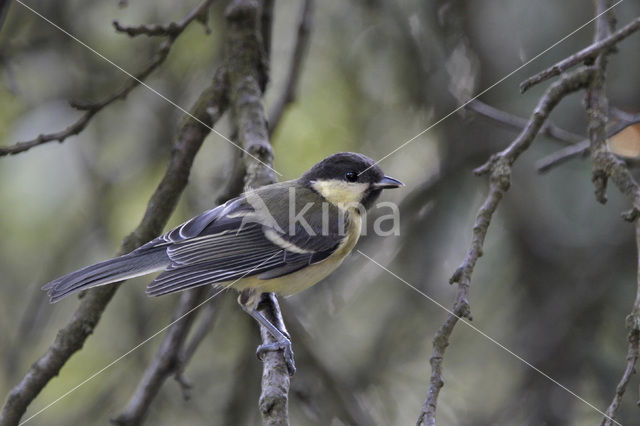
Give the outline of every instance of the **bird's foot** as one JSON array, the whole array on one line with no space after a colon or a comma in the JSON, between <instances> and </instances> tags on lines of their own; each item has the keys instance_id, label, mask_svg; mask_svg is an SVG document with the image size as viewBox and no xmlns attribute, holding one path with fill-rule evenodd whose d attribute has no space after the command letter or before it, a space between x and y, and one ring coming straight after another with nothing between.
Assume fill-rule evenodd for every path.
<instances>
[{"instance_id":1,"label":"bird's foot","mask_svg":"<svg viewBox=\"0 0 640 426\"><path fill-rule=\"evenodd\" d=\"M289 375L292 376L295 374L296 369L294 360L294 356L291 345L291 341L280 341L261 345L257 348L256 355L262 361L266 352L277 351L282 351L284 359Z\"/></svg>"}]
</instances>

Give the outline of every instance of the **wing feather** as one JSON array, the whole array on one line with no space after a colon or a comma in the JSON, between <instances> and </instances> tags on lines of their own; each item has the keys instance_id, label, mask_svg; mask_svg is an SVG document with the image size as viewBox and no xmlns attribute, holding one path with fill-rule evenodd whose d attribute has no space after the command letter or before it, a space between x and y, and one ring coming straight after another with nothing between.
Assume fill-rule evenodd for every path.
<instances>
[{"instance_id":1,"label":"wing feather","mask_svg":"<svg viewBox=\"0 0 640 426\"><path fill-rule=\"evenodd\" d=\"M233 281L249 276L257 275L261 279L272 279L295 272L309 265L325 259L332 254L344 238L333 228L337 227L337 210L331 210L330 232L322 233L320 229L313 229L310 234L305 227L297 225L292 235L281 229L289 230L288 223L282 223L278 226L262 217L245 198L240 198L208 211L178 227L148 244L147 248L165 246L170 263L165 269L147 288L147 294L154 296L179 291L203 285ZM278 208L282 208L280 200L289 195L270 194ZM323 224L318 218L310 218L312 223ZM272 206L266 198L265 205ZM282 191L289 192L285 186Z\"/></svg>"}]
</instances>

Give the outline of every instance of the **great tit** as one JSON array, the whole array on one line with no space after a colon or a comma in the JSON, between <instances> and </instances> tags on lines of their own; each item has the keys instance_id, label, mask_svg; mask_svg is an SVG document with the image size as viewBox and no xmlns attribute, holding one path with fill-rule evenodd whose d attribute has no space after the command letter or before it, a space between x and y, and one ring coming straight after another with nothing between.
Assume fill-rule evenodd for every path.
<instances>
[{"instance_id":1,"label":"great tit","mask_svg":"<svg viewBox=\"0 0 640 426\"><path fill-rule=\"evenodd\" d=\"M385 175L373 160L362 154L345 152L331 155L315 165L298 179L269 185L245 192L240 196L199 215L128 254L80 269L47 283L44 287L53 303L77 291L162 271L147 287L147 293L153 297L206 285L229 286L241 292L239 300L242 307L270 330L277 340L290 351L290 340L257 311L259 294L270 292L289 295L312 286L335 270L354 247L361 233L361 216L378 198L383 189L404 186L401 182Z\"/></svg>"}]
</instances>

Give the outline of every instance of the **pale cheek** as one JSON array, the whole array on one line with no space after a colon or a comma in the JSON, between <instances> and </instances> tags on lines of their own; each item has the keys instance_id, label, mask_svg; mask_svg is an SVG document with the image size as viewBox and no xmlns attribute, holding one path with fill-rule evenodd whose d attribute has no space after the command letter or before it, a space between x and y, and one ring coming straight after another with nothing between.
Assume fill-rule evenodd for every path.
<instances>
[{"instance_id":1,"label":"pale cheek","mask_svg":"<svg viewBox=\"0 0 640 426\"><path fill-rule=\"evenodd\" d=\"M314 189L320 193L323 197L333 204L346 206L360 203L364 193L370 185L361 183L349 183L341 181L322 181L313 183Z\"/></svg>"}]
</instances>

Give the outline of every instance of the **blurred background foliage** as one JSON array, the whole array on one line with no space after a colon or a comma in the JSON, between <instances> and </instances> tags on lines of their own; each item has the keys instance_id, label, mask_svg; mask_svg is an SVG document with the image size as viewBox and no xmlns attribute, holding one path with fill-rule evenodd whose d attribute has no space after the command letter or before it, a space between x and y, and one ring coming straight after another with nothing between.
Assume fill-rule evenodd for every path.
<instances>
[{"instance_id":1,"label":"blurred background foliage","mask_svg":"<svg viewBox=\"0 0 640 426\"><path fill-rule=\"evenodd\" d=\"M287 111L273 138L276 168L290 180L330 153L351 149L379 159L457 107L461 101L487 87L594 16L591 0L550 1L500 0L473 1L361 0L316 3L311 42L296 101ZM491 226L484 251L472 280L471 303L475 325L598 407L607 407L624 366L627 347L624 321L635 296L636 255L632 227L618 216L628 205L614 189L609 190L609 203L601 207L594 199L588 161L576 159L542 176L536 173L534 161L562 147L540 136L514 169L513 183ZM98 114L79 136L0 160L0 391L4 396L46 348L77 306L75 296L50 306L39 286L59 275L113 255L123 237L135 227L164 169L182 112L142 86ZM414 425L427 388L432 337L447 313L356 253L333 275L315 287L282 302L285 319L289 319L299 369L292 381L290 408L293 425ZM475 214L487 190L487 182L470 171L511 140L515 134L461 110L380 164L388 174L404 181L408 187L383 196L401 205L401 235L381 238L370 234L360 242L360 249L449 308L455 291L447 281L467 251ZM121 72L20 5L13 2L0 35L0 138L3 146L62 129L78 117L67 101L97 101L116 91L126 79ZM438 417L441 425L578 425L598 423L602 416L461 323L456 329L444 363L446 383L439 400ZM214 326L185 371L193 386L191 400L184 401L178 384L168 380L151 409L147 424L259 424L257 402L261 365L253 353L258 343L257 327L236 305L233 293L220 295ZM130 25L180 20L196 2L132 1L123 7L118 1L33 1L29 5L131 73L148 64L160 41L114 33L112 19ZM144 293L146 277L121 286L95 333L32 404L27 417L171 321L177 295L149 300ZM34 425L104 424L117 415L131 395L160 342L159 336L30 422ZM166 63L149 77L147 84L187 109L209 82L220 59L226 2L213 2L207 35L201 25L191 25L176 43ZM236 149L212 133L196 159L190 181L170 225L176 225L213 205L230 172ZM591 24L488 92L481 100L512 113L528 116L545 87L519 95L519 81L592 42L593 31ZM612 105L636 113L640 106L638 36L623 42L610 61L607 88ZM282 90L301 2L288 0L276 2L270 81L265 100L267 111ZM581 94L568 97L552 115L554 122L576 133L586 134ZM639 381L634 377L624 400L620 422L635 425ZM625 1L614 9L621 25L640 14L639 4ZM229 136L229 125L222 121L216 129Z\"/></svg>"}]
</instances>

